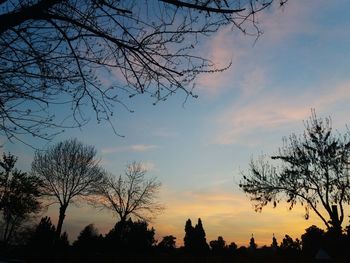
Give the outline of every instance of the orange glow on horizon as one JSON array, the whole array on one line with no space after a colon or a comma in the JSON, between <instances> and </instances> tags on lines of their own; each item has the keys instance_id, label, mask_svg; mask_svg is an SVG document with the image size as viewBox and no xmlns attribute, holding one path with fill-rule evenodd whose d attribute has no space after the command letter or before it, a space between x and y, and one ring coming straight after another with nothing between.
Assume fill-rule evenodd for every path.
<instances>
[{"instance_id":1,"label":"orange glow on horizon","mask_svg":"<svg viewBox=\"0 0 350 263\"><path fill-rule=\"evenodd\" d=\"M304 220L304 208L300 206L296 206L293 210L289 210L287 204L282 202L275 209L271 205L264 208L261 213L255 212L251 203L247 197L242 194L226 193L217 194L201 192L187 192L179 194L174 193L164 192L162 199L167 206L163 213L156 218L150 225L154 227L156 231L155 239L159 241L166 235L172 235L176 237L176 243L177 247L183 246L184 231L185 221L190 218L194 226L197 222L197 218L201 218L206 235L207 243L212 240L222 235L227 244L234 242L239 246L247 246L253 233L255 241L259 247L265 245L269 246L272 242L273 233L280 244L286 233L294 239L299 238L309 226L314 225L323 229L325 228L322 221L312 212L309 220ZM105 234L113 227L117 219L111 212L90 207L83 204L79 207L72 205L68 208L63 228L63 231L68 231L71 242L75 240L80 231L88 224L93 223L99 229L100 233ZM53 206L49 209L47 213L51 218L53 224L57 224L58 208Z\"/></svg>"}]
</instances>

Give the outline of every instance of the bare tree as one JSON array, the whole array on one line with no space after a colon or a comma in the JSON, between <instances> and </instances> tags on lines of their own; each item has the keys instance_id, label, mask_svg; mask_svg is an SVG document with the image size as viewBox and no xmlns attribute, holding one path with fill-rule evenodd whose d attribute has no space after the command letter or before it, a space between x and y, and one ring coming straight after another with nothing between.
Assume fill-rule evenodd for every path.
<instances>
[{"instance_id":1,"label":"bare tree","mask_svg":"<svg viewBox=\"0 0 350 263\"><path fill-rule=\"evenodd\" d=\"M104 173L95 157L97 152L93 146L86 146L75 139L71 139L59 143L47 149L46 152L37 151L34 156L34 160L32 164L32 172L42 179L42 193L46 196L52 199L59 204L59 217L56 230L58 238L61 232L66 210L69 204L78 200L96 193L96 185L102 181Z\"/></svg>"},{"instance_id":2,"label":"bare tree","mask_svg":"<svg viewBox=\"0 0 350 263\"><path fill-rule=\"evenodd\" d=\"M286 200L290 205L290 210L298 203L305 207L305 218L308 219L310 210L314 212L324 223L327 228L333 230L337 233L341 233L341 226L344 219L344 206L350 203L350 175L349 171L350 155L350 135L349 131L343 134L339 133L335 135L332 132L331 122L330 118L321 119L317 118L314 110L309 120L305 123L306 129L303 135L299 136L292 134L288 139L284 139L283 147L279 149L279 154L270 158L278 162L273 164L263 158L257 161L252 160L249 174L243 176L240 186L250 197L255 204L256 210L260 210L271 201L275 207L282 200Z\"/></svg>"},{"instance_id":3,"label":"bare tree","mask_svg":"<svg viewBox=\"0 0 350 263\"><path fill-rule=\"evenodd\" d=\"M202 73L212 73L226 69L230 64L223 68L218 68L207 58L201 56L195 49L200 40L213 34L224 26L231 26L251 35L259 36L261 32L258 27L257 14L276 2L283 6L288 0L183 0L123 0L119 1L107 0L0 0L0 132L11 139L23 140L22 134L30 134L45 139L49 139L66 128L85 125L91 115L88 109L92 109L98 122L104 119L110 123L117 104L127 107L127 99L139 94L146 94L154 98L154 103L165 100L180 89L187 96L197 97L193 92L195 78ZM63 116L54 114L56 105L66 108L67 115ZM117 77L109 84L102 81L111 76Z\"/></svg>"},{"instance_id":4,"label":"bare tree","mask_svg":"<svg viewBox=\"0 0 350 263\"><path fill-rule=\"evenodd\" d=\"M156 198L160 188L160 183L154 178L148 179L144 178L147 171L142 163L134 162L128 165L123 176L116 177L112 175L107 176L103 184L100 184L100 193L101 197L99 203L104 207L116 213L119 218L120 222L124 223L131 217L137 218L147 222L164 208L157 202Z\"/></svg>"}]
</instances>

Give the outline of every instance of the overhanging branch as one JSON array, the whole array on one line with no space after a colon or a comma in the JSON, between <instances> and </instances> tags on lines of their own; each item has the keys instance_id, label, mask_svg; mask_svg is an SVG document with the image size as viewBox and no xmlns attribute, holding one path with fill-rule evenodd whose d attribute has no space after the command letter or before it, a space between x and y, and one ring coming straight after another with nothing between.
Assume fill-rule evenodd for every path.
<instances>
[{"instance_id":1,"label":"overhanging branch","mask_svg":"<svg viewBox=\"0 0 350 263\"><path fill-rule=\"evenodd\" d=\"M205 6L198 5L184 2L176 0L160 0L160 1L177 6L178 7L186 7L191 9L195 9L199 10L204 11L215 13L229 14L242 12L242 11L246 10L245 8L239 9L226 9L216 8Z\"/></svg>"}]
</instances>

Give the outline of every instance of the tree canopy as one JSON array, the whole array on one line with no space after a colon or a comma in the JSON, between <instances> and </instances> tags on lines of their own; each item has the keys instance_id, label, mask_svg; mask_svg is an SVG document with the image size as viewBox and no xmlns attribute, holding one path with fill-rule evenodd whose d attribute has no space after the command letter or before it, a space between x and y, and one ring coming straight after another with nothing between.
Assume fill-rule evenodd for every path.
<instances>
[{"instance_id":1,"label":"tree canopy","mask_svg":"<svg viewBox=\"0 0 350 263\"><path fill-rule=\"evenodd\" d=\"M69 204L80 199L96 193L97 185L102 182L104 174L104 170L99 166L99 162L96 158L96 149L92 146L87 146L75 139L71 139L58 143L50 147L44 152L40 151L36 151L32 165L32 172L40 178L42 182L41 189L42 193L59 204L59 217L56 230L58 239L60 236L66 210Z\"/></svg>"},{"instance_id":2,"label":"tree canopy","mask_svg":"<svg viewBox=\"0 0 350 263\"><path fill-rule=\"evenodd\" d=\"M15 168L15 165L17 161L17 157L9 153L9 154L4 153L0 162L0 214L2 221L1 227L2 241L6 244L10 242L19 226L25 221L29 219L29 216L37 212L41 209L41 203L38 201L41 194L39 190L41 182L36 176L27 174Z\"/></svg>"},{"instance_id":3,"label":"tree canopy","mask_svg":"<svg viewBox=\"0 0 350 263\"><path fill-rule=\"evenodd\" d=\"M187 220L185 226L184 246L187 251L191 252L200 253L206 252L210 249L206 241L206 234L203 227L202 222L200 218L198 218L198 223L197 223L194 228L190 219Z\"/></svg>"},{"instance_id":4,"label":"tree canopy","mask_svg":"<svg viewBox=\"0 0 350 263\"><path fill-rule=\"evenodd\" d=\"M163 210L163 206L157 201L157 196L159 192L161 184L156 178L147 178L146 176L147 170L142 163L133 162L126 167L124 174L118 177L111 175L104 177L104 182L99 185L99 198L97 203L105 208L110 210L118 216L121 222L125 222L132 217L138 219L140 219L147 222L157 214Z\"/></svg>"},{"instance_id":5,"label":"tree canopy","mask_svg":"<svg viewBox=\"0 0 350 263\"><path fill-rule=\"evenodd\" d=\"M305 207L305 218L308 218L311 210L322 220L326 227L340 233L342 223L344 219L344 205L350 204L350 175L349 171L350 155L350 133L348 129L344 134L332 131L331 118L326 118L322 119L317 117L313 110L311 117L305 123L305 133L299 136L295 134L283 139L283 146L279 149L278 154L271 157L272 161L267 161L264 155L256 161L252 160L250 167L249 174L244 175L240 185L243 191L247 193L255 204L256 210L260 210L270 202L275 206L281 201L285 199L291 209L298 203Z\"/></svg>"},{"instance_id":6,"label":"tree canopy","mask_svg":"<svg viewBox=\"0 0 350 263\"><path fill-rule=\"evenodd\" d=\"M193 82L199 74L220 71L228 67L230 62L223 68L217 68L209 58L201 56L196 48L201 39L212 35L225 25L236 28L247 34L258 36L262 33L257 25L257 14L275 3L283 5L289 0L227 0L223 1L211 0L149 0L145 1L135 0L112 1L108 0L34 0L0 0L0 132L10 139L23 140L22 134L30 134L47 140L68 127L80 127L90 119L91 113L87 109L93 109L97 121L105 120L110 122L117 104L127 107L127 99L140 94L145 94L154 98L154 103L165 100L171 95L180 90L187 96L197 97L193 92ZM54 114L57 107L64 108L66 114ZM105 81L112 76L112 82Z\"/></svg>"}]
</instances>

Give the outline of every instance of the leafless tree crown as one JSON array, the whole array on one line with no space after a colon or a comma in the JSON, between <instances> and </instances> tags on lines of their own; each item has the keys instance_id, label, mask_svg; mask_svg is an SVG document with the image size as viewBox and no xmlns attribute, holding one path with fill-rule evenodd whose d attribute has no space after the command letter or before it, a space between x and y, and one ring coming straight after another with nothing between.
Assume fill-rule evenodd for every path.
<instances>
[{"instance_id":1,"label":"leafless tree crown","mask_svg":"<svg viewBox=\"0 0 350 263\"><path fill-rule=\"evenodd\" d=\"M81 126L89 120L89 109L93 110L98 121L105 120L110 122L116 104L126 106L126 99L139 94L147 94L154 98L154 103L165 100L168 96L181 89L187 96L196 96L193 92L193 82L199 74L220 71L226 68L218 68L208 59L200 55L195 49L200 39L211 35L224 26L229 25L247 34L260 35L256 15L276 2L283 6L287 0L163 0L78 0L0 0L0 131L10 139L23 140L22 134L30 134L47 140L67 127ZM57 116L53 113L57 108L66 110ZM107 82L111 75L115 77L111 84Z\"/></svg>"},{"instance_id":2,"label":"leafless tree crown","mask_svg":"<svg viewBox=\"0 0 350 263\"><path fill-rule=\"evenodd\" d=\"M104 207L116 213L120 220L125 222L128 218L132 217L147 221L153 218L157 214L163 210L163 206L157 202L157 198L160 188L160 184L155 178L147 179L145 176L147 171L142 163L133 162L132 164L128 165L123 176L116 177L112 175L107 176L104 183L100 185L100 190L101 198L98 202Z\"/></svg>"},{"instance_id":3,"label":"leafless tree crown","mask_svg":"<svg viewBox=\"0 0 350 263\"><path fill-rule=\"evenodd\" d=\"M32 164L32 172L42 180L42 193L59 204L59 217L56 230L59 239L61 232L66 210L69 204L75 201L79 198L86 198L91 195L96 194L98 184L102 182L104 176L104 172L95 157L97 152L93 146L87 146L75 139L71 139L58 143L51 147L45 152L38 151L35 153L34 160Z\"/></svg>"},{"instance_id":4,"label":"leafless tree crown","mask_svg":"<svg viewBox=\"0 0 350 263\"><path fill-rule=\"evenodd\" d=\"M51 147L46 152L38 151L35 153L34 160L32 164L32 171L42 179L43 188L42 189L43 194L53 198L58 201L60 205L66 204L75 198L87 196L95 193L96 185L103 179L103 171L95 157L97 152L93 146L86 146L75 139L71 139L58 143Z\"/></svg>"}]
</instances>

